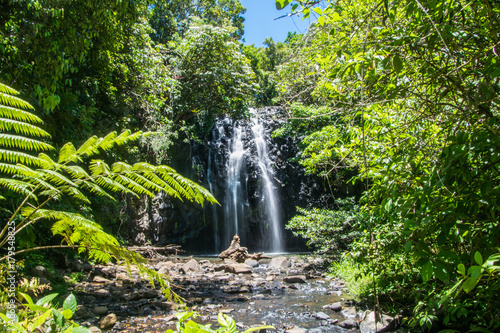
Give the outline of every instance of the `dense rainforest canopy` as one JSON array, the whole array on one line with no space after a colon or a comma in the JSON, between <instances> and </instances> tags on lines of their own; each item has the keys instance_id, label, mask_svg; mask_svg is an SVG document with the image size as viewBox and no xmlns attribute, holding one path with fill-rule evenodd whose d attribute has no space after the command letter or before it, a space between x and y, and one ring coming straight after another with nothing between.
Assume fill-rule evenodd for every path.
<instances>
[{"instance_id":1,"label":"dense rainforest canopy","mask_svg":"<svg viewBox=\"0 0 500 333\"><path fill-rule=\"evenodd\" d=\"M61 242L69 246L86 246L97 260L125 255L115 238L100 231L115 231L118 218L105 219L96 207L95 200L116 200L116 193L148 195L161 190L201 203L216 200L199 186L158 163L168 163L176 143L204 138L218 116L244 117L250 106L280 105L286 109L287 121L274 135L301 137L301 162L308 172L322 175L333 189L348 181L360 185L364 189L362 197L338 200L336 210L301 210L288 226L322 251L340 255L334 271L358 285L358 294L387 311L403 305L413 313L410 323L413 328L492 332L500 329L500 265L500 138L499 99L500 87L500 3L495 0L294 1L277 0L275 5L285 13L317 18L305 35L291 33L283 43L267 39L263 48L242 44L245 9L238 0L92 1L7 0L0 5L0 132L0 165L2 192L2 246L8 242L6 229L13 222L19 235L16 245L18 251ZM109 246L112 257L91 251L97 244ZM84 237L81 230L94 230L99 238ZM9 252L3 246L0 253L4 264ZM32 105L37 116L26 111ZM100 193L100 198L91 198L90 193ZM144 136L137 131L154 132Z\"/></svg>"}]
</instances>

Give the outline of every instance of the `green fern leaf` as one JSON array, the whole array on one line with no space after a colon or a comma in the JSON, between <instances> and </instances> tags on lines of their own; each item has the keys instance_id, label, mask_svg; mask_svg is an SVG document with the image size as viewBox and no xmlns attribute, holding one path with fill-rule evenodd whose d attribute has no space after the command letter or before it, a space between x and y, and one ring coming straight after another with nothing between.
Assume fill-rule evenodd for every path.
<instances>
[{"instance_id":1,"label":"green fern leaf","mask_svg":"<svg viewBox=\"0 0 500 333\"><path fill-rule=\"evenodd\" d=\"M0 149L0 161L5 161L11 163L21 163L31 165L40 166L42 162L39 158L28 154L16 151Z\"/></svg>"},{"instance_id":2,"label":"green fern leaf","mask_svg":"<svg viewBox=\"0 0 500 333\"><path fill-rule=\"evenodd\" d=\"M154 194L144 187L132 179L129 178L123 175L116 175L114 178L115 181L120 184L127 187L134 193L137 195L145 194L151 197L154 197Z\"/></svg>"},{"instance_id":3,"label":"green fern leaf","mask_svg":"<svg viewBox=\"0 0 500 333\"><path fill-rule=\"evenodd\" d=\"M117 162L113 164L111 169L113 173L121 173L128 174L133 172L133 167L130 165L126 163L122 162Z\"/></svg>"},{"instance_id":4,"label":"green fern leaf","mask_svg":"<svg viewBox=\"0 0 500 333\"><path fill-rule=\"evenodd\" d=\"M73 187L77 187L78 185L73 182L69 179L63 175L56 171L50 170L45 170L43 169L39 171L43 173L47 176L45 177L52 182L57 185L68 185Z\"/></svg>"},{"instance_id":5,"label":"green fern leaf","mask_svg":"<svg viewBox=\"0 0 500 333\"><path fill-rule=\"evenodd\" d=\"M113 200L114 201L116 201L116 199L96 184L89 181L83 181L82 183L84 187L85 187L90 190L91 193L101 196L104 196L109 198Z\"/></svg>"},{"instance_id":6,"label":"green fern leaf","mask_svg":"<svg viewBox=\"0 0 500 333\"><path fill-rule=\"evenodd\" d=\"M33 109L33 107L28 103L20 98L13 96L15 94L0 92L0 101L3 105L12 106L17 108L28 109ZM16 92L15 96L16 94L17 96L18 92L14 90L10 90ZM2 86L6 87L5 85Z\"/></svg>"},{"instance_id":7,"label":"green fern leaf","mask_svg":"<svg viewBox=\"0 0 500 333\"><path fill-rule=\"evenodd\" d=\"M18 164L12 164L0 163L0 173L3 173L11 175L22 175L25 170L26 166Z\"/></svg>"},{"instance_id":8,"label":"green fern leaf","mask_svg":"<svg viewBox=\"0 0 500 333\"><path fill-rule=\"evenodd\" d=\"M42 119L35 115L31 113L24 110L4 105L0 105L0 117L12 119L24 122L33 123L43 123Z\"/></svg>"},{"instance_id":9,"label":"green fern leaf","mask_svg":"<svg viewBox=\"0 0 500 333\"><path fill-rule=\"evenodd\" d=\"M109 167L104 161L100 160L92 160L89 167L92 176L97 176L102 175L109 176L111 172Z\"/></svg>"},{"instance_id":10,"label":"green fern leaf","mask_svg":"<svg viewBox=\"0 0 500 333\"><path fill-rule=\"evenodd\" d=\"M75 165L65 165L61 167L63 168L62 169L68 173L72 178L77 179L86 179L90 178L90 176L82 167Z\"/></svg>"},{"instance_id":11,"label":"green fern leaf","mask_svg":"<svg viewBox=\"0 0 500 333\"><path fill-rule=\"evenodd\" d=\"M115 131L110 133L107 136L98 140L97 146L105 151L108 150L114 146L114 139L116 138L117 134L117 132Z\"/></svg>"},{"instance_id":12,"label":"green fern leaf","mask_svg":"<svg viewBox=\"0 0 500 333\"><path fill-rule=\"evenodd\" d=\"M132 134L130 130L127 130L123 132L113 140L114 144L118 145L122 145L135 141L141 137L142 136L142 132L140 131L133 133Z\"/></svg>"},{"instance_id":13,"label":"green fern leaf","mask_svg":"<svg viewBox=\"0 0 500 333\"><path fill-rule=\"evenodd\" d=\"M77 154L83 156L90 156L98 153L99 152L97 148L98 137L96 136L92 136L92 137L88 139L85 143L81 145L77 151Z\"/></svg>"},{"instance_id":14,"label":"green fern leaf","mask_svg":"<svg viewBox=\"0 0 500 333\"><path fill-rule=\"evenodd\" d=\"M36 150L40 151L47 150L52 150L53 148L52 146L46 143L36 140L32 139L22 136L13 135L0 133L0 145L5 147L16 148L26 150Z\"/></svg>"},{"instance_id":15,"label":"green fern leaf","mask_svg":"<svg viewBox=\"0 0 500 333\"><path fill-rule=\"evenodd\" d=\"M109 178L100 176L102 177L95 178L94 182L101 187L109 190L115 192L120 192L129 193L135 196L135 197L139 197L137 194L125 187L119 183Z\"/></svg>"},{"instance_id":16,"label":"green fern leaf","mask_svg":"<svg viewBox=\"0 0 500 333\"><path fill-rule=\"evenodd\" d=\"M50 134L38 127L34 125L28 123L10 119L4 118L0 118L0 131L7 132L12 130L19 134L28 135L38 137L45 137L49 138Z\"/></svg>"},{"instance_id":17,"label":"green fern leaf","mask_svg":"<svg viewBox=\"0 0 500 333\"><path fill-rule=\"evenodd\" d=\"M61 168L61 165L51 159L50 156L47 155L43 153L39 153L38 157L41 161L41 163L40 167L44 169L51 170L56 170Z\"/></svg>"},{"instance_id":18,"label":"green fern leaf","mask_svg":"<svg viewBox=\"0 0 500 333\"><path fill-rule=\"evenodd\" d=\"M58 163L72 162L76 162L80 159L75 148L71 142L67 142L61 149L59 154Z\"/></svg>"},{"instance_id":19,"label":"green fern leaf","mask_svg":"<svg viewBox=\"0 0 500 333\"><path fill-rule=\"evenodd\" d=\"M24 196L28 196L36 200L37 200L37 198L35 194L33 194L34 186L31 184L27 182L20 180L19 180L0 178L0 186L4 187L8 189L13 192L20 194Z\"/></svg>"}]
</instances>

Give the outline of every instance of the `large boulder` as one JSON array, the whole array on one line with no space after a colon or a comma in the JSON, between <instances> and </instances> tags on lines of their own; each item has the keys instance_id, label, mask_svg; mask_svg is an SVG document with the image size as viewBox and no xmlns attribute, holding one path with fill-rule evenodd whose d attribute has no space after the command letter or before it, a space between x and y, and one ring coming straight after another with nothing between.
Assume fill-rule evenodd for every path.
<instances>
[{"instance_id":1,"label":"large boulder","mask_svg":"<svg viewBox=\"0 0 500 333\"><path fill-rule=\"evenodd\" d=\"M197 273L202 272L202 268L201 267L195 259L191 259L181 267L180 271L185 274L188 274L189 272L193 272Z\"/></svg>"},{"instance_id":2,"label":"large boulder","mask_svg":"<svg viewBox=\"0 0 500 333\"><path fill-rule=\"evenodd\" d=\"M379 315L379 320L375 323L375 312L371 311L365 314L364 320L360 323L359 328L361 333L373 333L390 331L395 329L395 320L391 317L383 314Z\"/></svg>"},{"instance_id":3,"label":"large boulder","mask_svg":"<svg viewBox=\"0 0 500 333\"><path fill-rule=\"evenodd\" d=\"M254 271L252 271L252 267L246 264L236 263L234 264L232 264L226 265L225 271L230 273L237 274L250 274Z\"/></svg>"},{"instance_id":4,"label":"large boulder","mask_svg":"<svg viewBox=\"0 0 500 333\"><path fill-rule=\"evenodd\" d=\"M279 256L281 257L276 257L271 260L268 265L269 270L270 269L277 270L283 270L289 267L290 266L290 262L289 259L283 256Z\"/></svg>"}]
</instances>

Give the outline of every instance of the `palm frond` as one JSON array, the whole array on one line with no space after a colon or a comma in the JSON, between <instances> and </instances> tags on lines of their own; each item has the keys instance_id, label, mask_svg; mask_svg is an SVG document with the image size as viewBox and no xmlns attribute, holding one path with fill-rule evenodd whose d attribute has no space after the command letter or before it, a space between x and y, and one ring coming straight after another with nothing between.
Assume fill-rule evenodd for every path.
<instances>
[{"instance_id":1,"label":"palm frond","mask_svg":"<svg viewBox=\"0 0 500 333\"><path fill-rule=\"evenodd\" d=\"M48 150L52 150L53 148L52 146L46 143L23 136L12 135L10 134L0 133L0 146L12 148L16 148L26 150L34 150L39 151Z\"/></svg>"}]
</instances>

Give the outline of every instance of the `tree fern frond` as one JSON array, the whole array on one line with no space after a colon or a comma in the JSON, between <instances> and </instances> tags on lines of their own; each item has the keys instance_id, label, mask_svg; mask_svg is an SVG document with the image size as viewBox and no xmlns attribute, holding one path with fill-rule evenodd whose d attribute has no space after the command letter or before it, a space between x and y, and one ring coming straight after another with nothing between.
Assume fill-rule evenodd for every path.
<instances>
[{"instance_id":1,"label":"tree fern frond","mask_svg":"<svg viewBox=\"0 0 500 333\"><path fill-rule=\"evenodd\" d=\"M119 136L115 138L113 142L117 145L123 145L127 143L135 141L141 137L142 136L142 132L140 131L133 133L132 134L130 130L125 130L127 131L122 132Z\"/></svg>"},{"instance_id":2,"label":"tree fern frond","mask_svg":"<svg viewBox=\"0 0 500 333\"><path fill-rule=\"evenodd\" d=\"M90 178L90 176L82 167L75 165L65 165L61 167L63 168L63 170L67 172L71 177L75 179L79 179Z\"/></svg>"},{"instance_id":3,"label":"tree fern frond","mask_svg":"<svg viewBox=\"0 0 500 333\"><path fill-rule=\"evenodd\" d=\"M35 187L31 184L27 182L21 180L13 179L0 178L0 186L8 189L13 192L20 194L24 196L29 196L36 200L38 200L37 199L36 195L32 193L34 188Z\"/></svg>"},{"instance_id":4,"label":"tree fern frond","mask_svg":"<svg viewBox=\"0 0 500 333\"><path fill-rule=\"evenodd\" d=\"M139 197L137 194L125 187L121 184L109 178L101 176L95 179L95 183L101 187L101 188L105 188L111 191L116 192L120 192L129 193L137 197Z\"/></svg>"},{"instance_id":5,"label":"tree fern frond","mask_svg":"<svg viewBox=\"0 0 500 333\"><path fill-rule=\"evenodd\" d=\"M108 150L114 146L114 140L116 137L118 132L114 131L105 136L105 137L98 140L97 146L105 151Z\"/></svg>"},{"instance_id":6,"label":"tree fern frond","mask_svg":"<svg viewBox=\"0 0 500 333\"><path fill-rule=\"evenodd\" d=\"M30 183L40 187L42 190L51 191L54 193L60 194L60 190L55 187L51 184L49 183L45 180L40 177L25 176L25 180L29 180Z\"/></svg>"},{"instance_id":7,"label":"tree fern frond","mask_svg":"<svg viewBox=\"0 0 500 333\"><path fill-rule=\"evenodd\" d=\"M19 95L19 92L16 90L2 83L0 83L0 93L5 93L11 95Z\"/></svg>"},{"instance_id":8,"label":"tree fern frond","mask_svg":"<svg viewBox=\"0 0 500 333\"><path fill-rule=\"evenodd\" d=\"M17 133L20 134L28 135L36 137L47 137L47 138L51 137L49 133L38 127L34 125L28 123L10 119L4 118L0 118L0 130L5 132L13 130Z\"/></svg>"},{"instance_id":9,"label":"tree fern frond","mask_svg":"<svg viewBox=\"0 0 500 333\"><path fill-rule=\"evenodd\" d=\"M14 164L0 163L0 173L3 173L11 175L22 175L25 170L26 166L21 164Z\"/></svg>"},{"instance_id":10,"label":"tree fern frond","mask_svg":"<svg viewBox=\"0 0 500 333\"><path fill-rule=\"evenodd\" d=\"M83 181L82 183L84 187L85 187L90 190L91 193L101 196L104 196L109 198L113 200L114 201L116 201L116 199L100 187L96 184L92 182L88 181Z\"/></svg>"},{"instance_id":11,"label":"tree fern frond","mask_svg":"<svg viewBox=\"0 0 500 333\"><path fill-rule=\"evenodd\" d=\"M93 176L97 176L102 175L109 176L110 174L110 169L109 167L104 161L100 160L92 160L89 166L89 170L91 171L91 175Z\"/></svg>"},{"instance_id":12,"label":"tree fern frond","mask_svg":"<svg viewBox=\"0 0 500 333\"><path fill-rule=\"evenodd\" d=\"M78 188L70 186L66 186L62 188L61 189L62 192L67 194L74 198L79 200L85 203L90 204L91 204L91 202Z\"/></svg>"},{"instance_id":13,"label":"tree fern frond","mask_svg":"<svg viewBox=\"0 0 500 333\"><path fill-rule=\"evenodd\" d=\"M19 94L19 93L11 88L8 88L15 92L15 94L0 92L0 103L4 105L11 106L18 108L27 109L35 109L30 104L20 98L13 96ZM1 88L7 87L7 86L0 84L0 85L4 86Z\"/></svg>"},{"instance_id":14,"label":"tree fern frond","mask_svg":"<svg viewBox=\"0 0 500 333\"><path fill-rule=\"evenodd\" d=\"M96 145L98 141L98 137L96 136L92 136L84 143L78 148L77 153L78 154L84 156L84 155L89 156L96 154L99 152Z\"/></svg>"},{"instance_id":15,"label":"tree fern frond","mask_svg":"<svg viewBox=\"0 0 500 333\"><path fill-rule=\"evenodd\" d=\"M123 175L116 175L114 178L115 181L124 186L128 187L131 191L137 195L144 194L148 195L150 197L154 197L154 194L150 191L132 179L127 177Z\"/></svg>"},{"instance_id":16,"label":"tree fern frond","mask_svg":"<svg viewBox=\"0 0 500 333\"><path fill-rule=\"evenodd\" d=\"M63 175L56 171L50 170L43 169L39 170L46 175L47 179L57 185L68 185L73 187L77 187L78 185Z\"/></svg>"},{"instance_id":17,"label":"tree fern frond","mask_svg":"<svg viewBox=\"0 0 500 333\"><path fill-rule=\"evenodd\" d=\"M156 183L143 176L138 173L131 173L126 175L128 178L133 180L145 188L152 191L153 192L161 192L163 189L163 187Z\"/></svg>"},{"instance_id":18,"label":"tree fern frond","mask_svg":"<svg viewBox=\"0 0 500 333\"><path fill-rule=\"evenodd\" d=\"M38 157L41 162L40 167L44 169L51 170L55 170L60 168L62 166L61 165L52 160L49 156L43 153L39 153Z\"/></svg>"},{"instance_id":19,"label":"tree fern frond","mask_svg":"<svg viewBox=\"0 0 500 333\"><path fill-rule=\"evenodd\" d=\"M52 150L53 148L52 146L46 143L23 136L12 135L10 134L0 133L0 146L12 148L16 148L26 150L32 150L39 151L48 150Z\"/></svg>"},{"instance_id":20,"label":"tree fern frond","mask_svg":"<svg viewBox=\"0 0 500 333\"><path fill-rule=\"evenodd\" d=\"M174 190L171 186L155 173L156 170L154 166L150 164L142 162L134 164L133 169L137 171L141 171L145 177L156 184L162 188L162 191L166 192L170 196L174 197L182 201L183 201L178 191Z\"/></svg>"},{"instance_id":21,"label":"tree fern frond","mask_svg":"<svg viewBox=\"0 0 500 333\"><path fill-rule=\"evenodd\" d=\"M122 173L127 174L133 172L133 167L130 165L126 163L119 161L121 162L117 162L112 165L111 169L113 173Z\"/></svg>"},{"instance_id":22,"label":"tree fern frond","mask_svg":"<svg viewBox=\"0 0 500 333\"><path fill-rule=\"evenodd\" d=\"M17 108L11 107L4 105L0 105L0 117L2 117L16 120L24 122L35 123L43 123L43 120L30 112Z\"/></svg>"},{"instance_id":23,"label":"tree fern frond","mask_svg":"<svg viewBox=\"0 0 500 333\"><path fill-rule=\"evenodd\" d=\"M1 149L0 150L0 161L5 161L11 163L22 163L24 164L40 166L42 162L39 158L28 154L16 151Z\"/></svg>"},{"instance_id":24,"label":"tree fern frond","mask_svg":"<svg viewBox=\"0 0 500 333\"><path fill-rule=\"evenodd\" d=\"M22 176L26 178L29 177L43 177L43 176L38 170L34 170L25 165L21 164L17 164L16 167L17 165L16 171L17 169L17 176Z\"/></svg>"},{"instance_id":25,"label":"tree fern frond","mask_svg":"<svg viewBox=\"0 0 500 333\"><path fill-rule=\"evenodd\" d=\"M193 193L189 188L185 188L180 184L177 181L177 180L172 176L177 174L174 172L169 171L174 169L168 167L160 166L156 168L156 169L158 173L164 181L165 181L176 191L183 197L189 199L187 200L192 200Z\"/></svg>"},{"instance_id":26,"label":"tree fern frond","mask_svg":"<svg viewBox=\"0 0 500 333\"><path fill-rule=\"evenodd\" d=\"M68 142L61 148L59 154L58 163L72 162L76 162L80 159L75 148L71 142Z\"/></svg>"}]
</instances>

